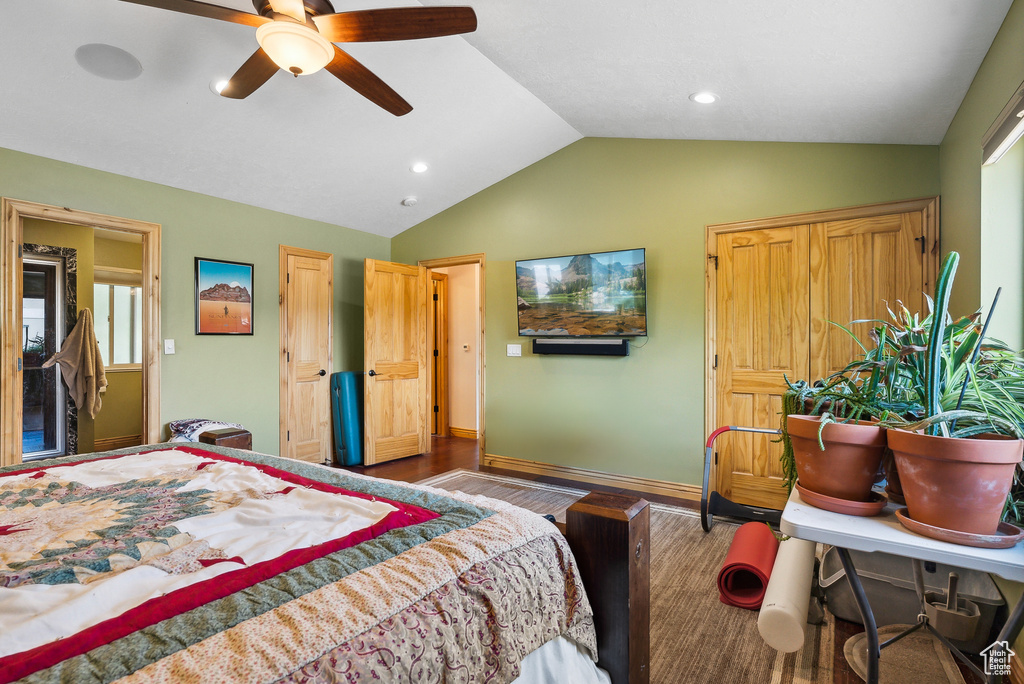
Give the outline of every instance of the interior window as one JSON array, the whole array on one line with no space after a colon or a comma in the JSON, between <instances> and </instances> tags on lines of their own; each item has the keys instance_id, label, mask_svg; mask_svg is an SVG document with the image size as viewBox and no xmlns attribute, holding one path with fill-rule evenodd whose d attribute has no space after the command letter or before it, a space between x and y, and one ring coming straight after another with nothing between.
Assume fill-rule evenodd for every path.
<instances>
[{"instance_id":1,"label":"interior window","mask_svg":"<svg viewBox=\"0 0 1024 684\"><path fill-rule=\"evenodd\" d=\"M105 366L121 367L128 366L140 366L142 358L142 311L141 288L136 286L96 282L94 286L94 315L96 336Z\"/></svg>"}]
</instances>

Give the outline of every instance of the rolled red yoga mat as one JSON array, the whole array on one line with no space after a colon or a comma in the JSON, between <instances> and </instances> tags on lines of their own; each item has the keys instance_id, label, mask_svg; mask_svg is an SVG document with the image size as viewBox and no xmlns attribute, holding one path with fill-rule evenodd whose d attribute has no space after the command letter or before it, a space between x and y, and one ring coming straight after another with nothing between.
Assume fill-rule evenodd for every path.
<instances>
[{"instance_id":1,"label":"rolled red yoga mat","mask_svg":"<svg viewBox=\"0 0 1024 684\"><path fill-rule=\"evenodd\" d=\"M764 522L748 522L740 527L736 532L718 577L718 585L721 601L726 604L757 611L762 604L778 549L779 543L771 529Z\"/></svg>"}]
</instances>

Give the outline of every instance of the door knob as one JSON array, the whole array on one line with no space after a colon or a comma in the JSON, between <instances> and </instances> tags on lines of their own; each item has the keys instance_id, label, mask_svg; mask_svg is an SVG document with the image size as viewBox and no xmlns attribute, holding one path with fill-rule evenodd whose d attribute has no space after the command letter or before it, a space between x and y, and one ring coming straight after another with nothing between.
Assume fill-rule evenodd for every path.
<instances>
[{"instance_id":1,"label":"door knob","mask_svg":"<svg viewBox=\"0 0 1024 684\"><path fill-rule=\"evenodd\" d=\"M318 373L318 375L322 377L326 375L326 370L322 369L320 369Z\"/></svg>"},{"instance_id":2,"label":"door knob","mask_svg":"<svg viewBox=\"0 0 1024 684\"><path fill-rule=\"evenodd\" d=\"M371 369L371 370L368 371L368 375L372 377L373 376L377 375L376 371Z\"/></svg>"}]
</instances>

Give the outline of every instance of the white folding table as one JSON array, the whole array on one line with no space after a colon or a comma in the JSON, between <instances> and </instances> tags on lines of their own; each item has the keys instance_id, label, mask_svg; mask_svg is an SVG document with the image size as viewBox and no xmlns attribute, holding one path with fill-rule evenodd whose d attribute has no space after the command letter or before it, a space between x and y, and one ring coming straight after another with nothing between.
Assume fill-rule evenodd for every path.
<instances>
[{"instance_id":1,"label":"white folding table","mask_svg":"<svg viewBox=\"0 0 1024 684\"><path fill-rule=\"evenodd\" d=\"M894 515L899 506L890 503L880 515L871 517L850 516L823 510L804 503L794 489L783 512L780 527L783 534L836 547L848 581L857 601L868 639L868 684L878 684L878 661L882 646L892 643L896 637L880 647L877 628L871 608L848 551L883 552L922 561L928 561L995 574L1008 580L1024 582L1024 543L1008 549L982 549L934 540L906 530ZM1024 596L1013 609L997 640L1012 643L1020 632L1024 609ZM976 670L975 666L954 649L954 653ZM989 682L999 682L999 676L991 676Z\"/></svg>"}]
</instances>

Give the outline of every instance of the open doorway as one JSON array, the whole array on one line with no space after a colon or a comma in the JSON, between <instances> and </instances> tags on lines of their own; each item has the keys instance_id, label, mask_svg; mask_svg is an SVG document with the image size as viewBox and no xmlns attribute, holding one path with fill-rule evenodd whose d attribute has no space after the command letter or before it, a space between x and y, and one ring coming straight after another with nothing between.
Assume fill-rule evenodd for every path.
<instances>
[{"instance_id":1,"label":"open doorway","mask_svg":"<svg viewBox=\"0 0 1024 684\"><path fill-rule=\"evenodd\" d=\"M0 443L4 466L28 459L104 450L159 440L159 311L160 225L3 198L0 231L1 304L9 314L0 326L0 346L3 356L0 373ZM108 380L103 409L94 420L78 415L73 402L69 401L57 368L42 368L42 363L57 351L76 323L83 308L94 312L95 331Z\"/></svg>"},{"instance_id":2,"label":"open doorway","mask_svg":"<svg viewBox=\"0 0 1024 684\"><path fill-rule=\"evenodd\" d=\"M445 334L435 337L447 346L446 364L437 364L445 375L440 382L431 384L440 390L433 404L446 409L448 435L479 440L482 453L485 436L484 403L485 391L484 363L485 359L485 257L482 253L441 259L426 260L418 263L436 273L446 275L443 288L447 294L442 316L437 316L438 324L445 326Z\"/></svg>"}]
</instances>

